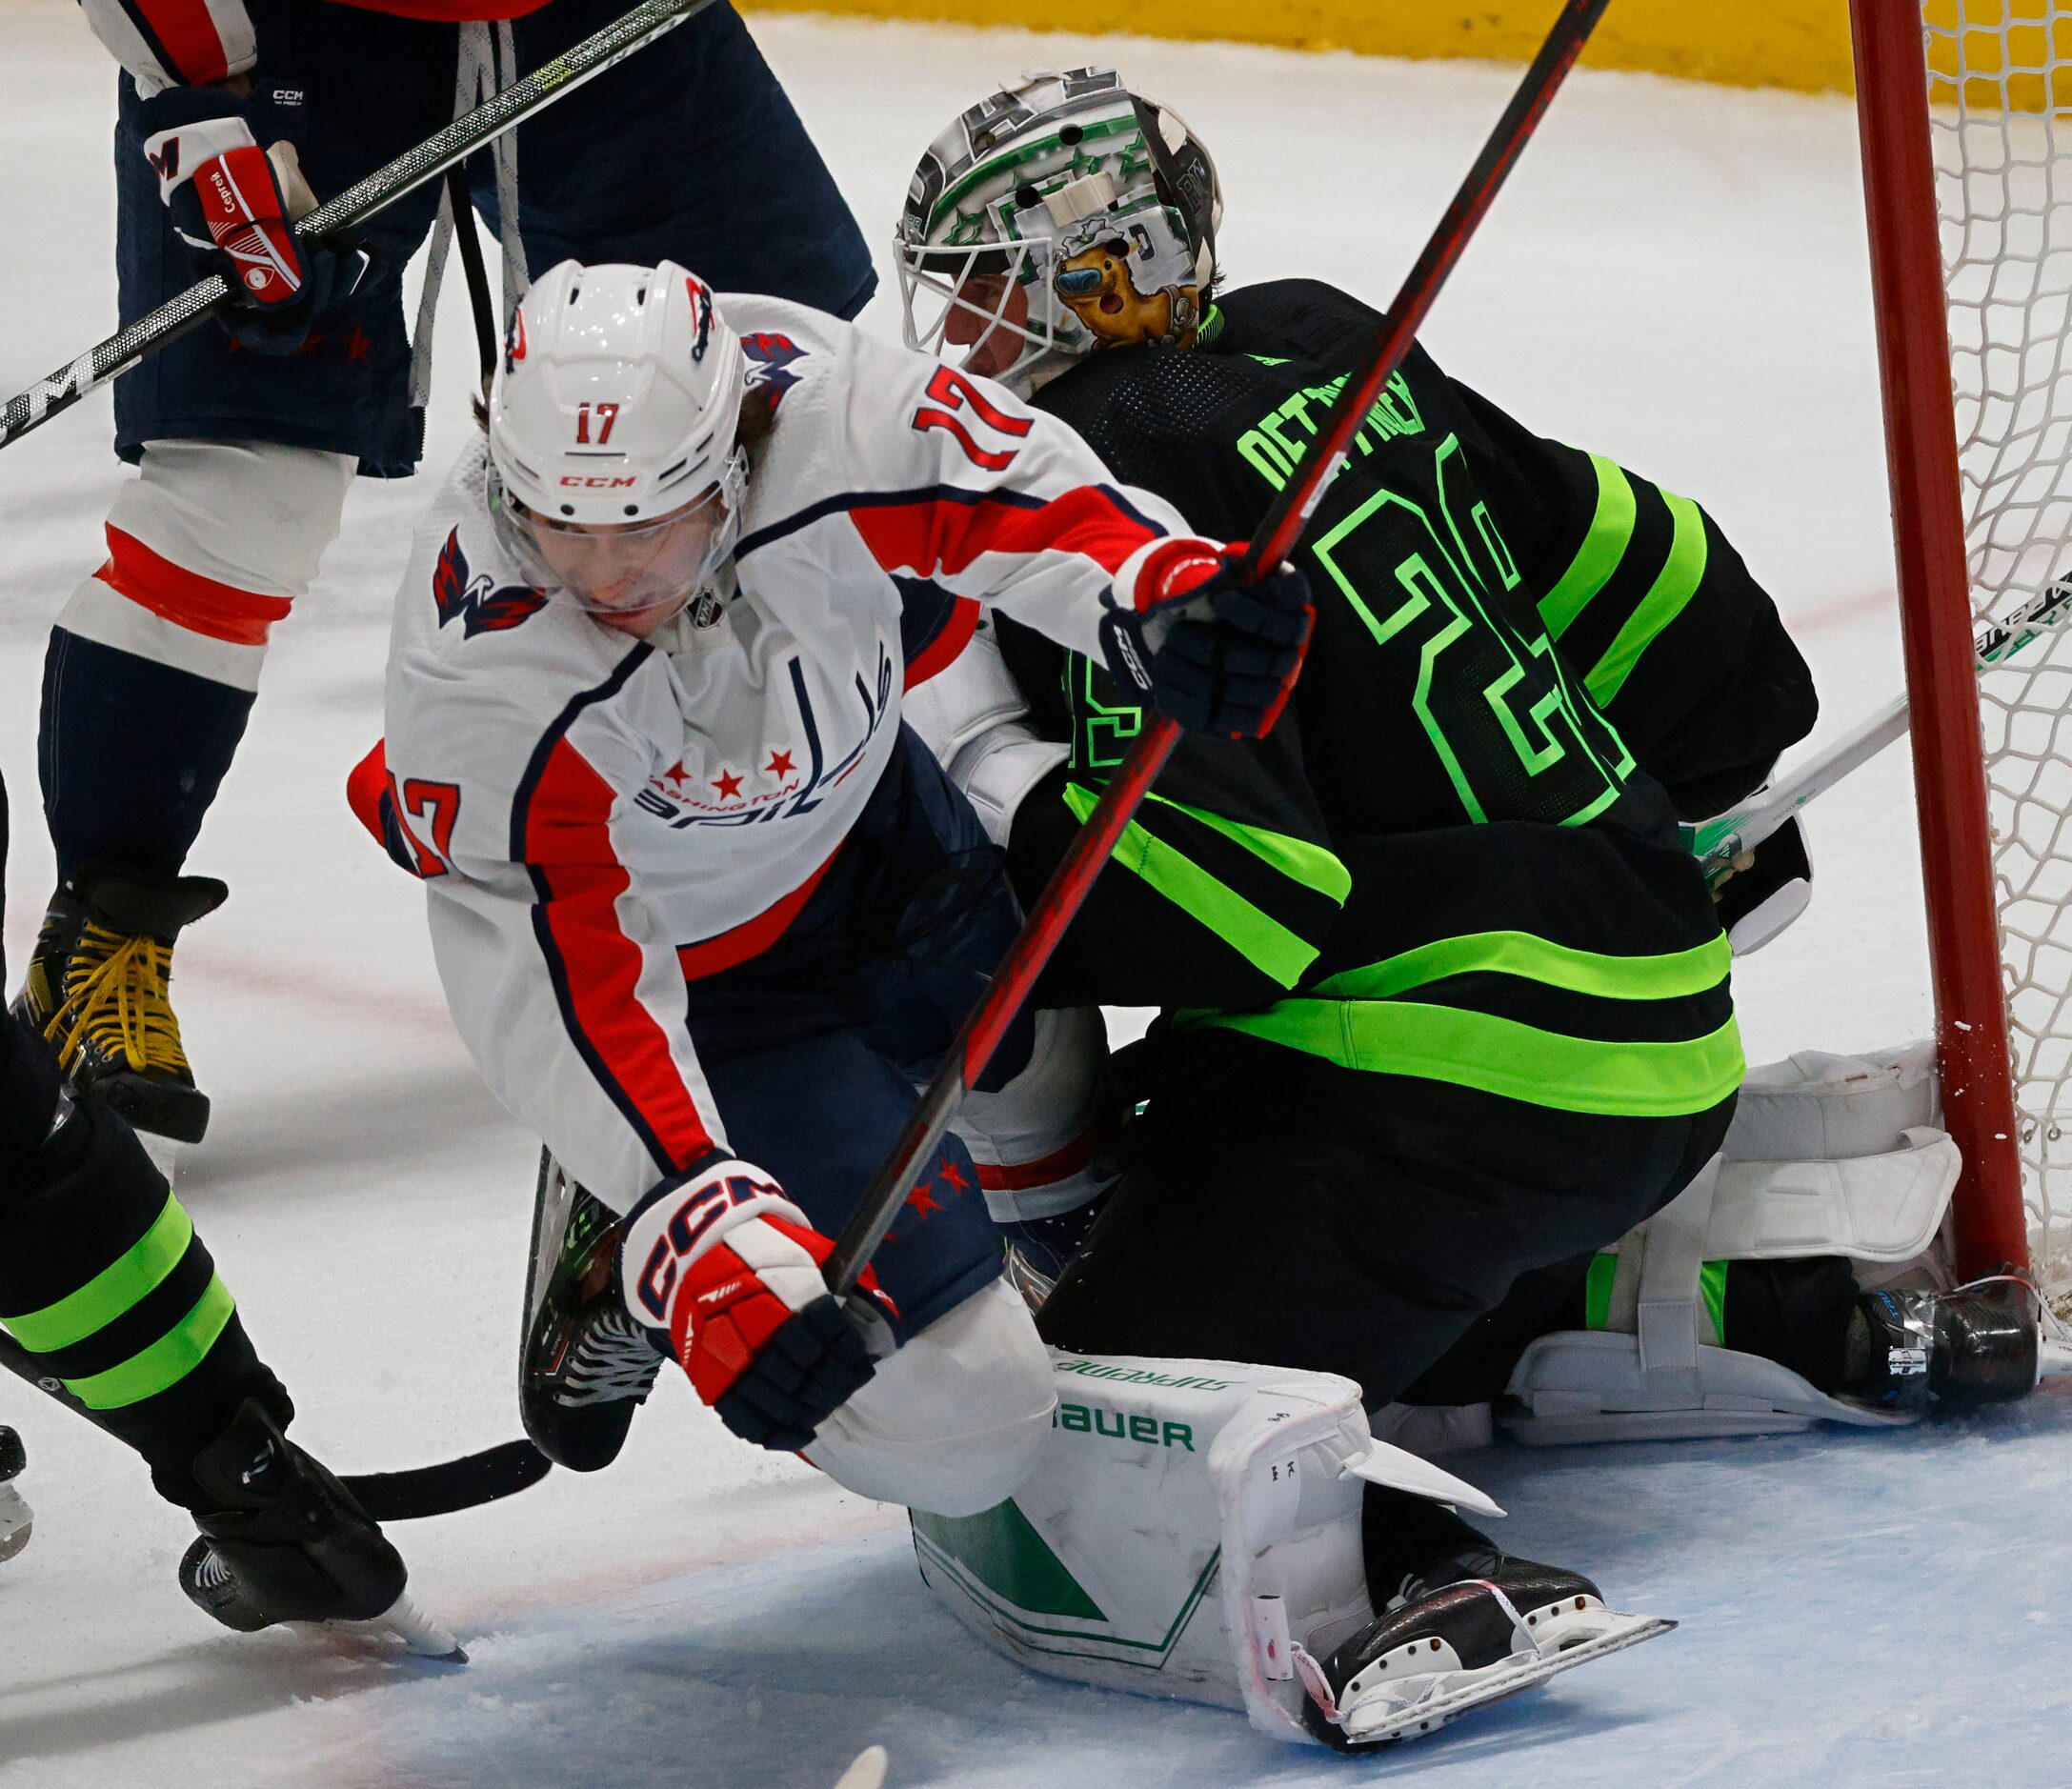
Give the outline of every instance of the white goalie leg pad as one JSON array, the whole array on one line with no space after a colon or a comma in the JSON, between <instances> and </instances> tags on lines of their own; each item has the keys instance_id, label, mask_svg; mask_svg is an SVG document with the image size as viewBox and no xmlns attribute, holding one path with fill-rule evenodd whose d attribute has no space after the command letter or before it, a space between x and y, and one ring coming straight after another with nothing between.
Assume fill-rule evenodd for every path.
<instances>
[{"instance_id":1,"label":"white goalie leg pad","mask_svg":"<svg viewBox=\"0 0 2072 1789\"><path fill-rule=\"evenodd\" d=\"M1700 1283L1707 1263L1843 1255L1865 1288L1901 1281L1947 1286L1946 1252L1941 1236L1961 1163L1955 1143L1941 1129L1932 1045L1918 1044L1857 1058L1808 1053L1751 1071L1721 1155L1683 1194L1620 1242L1604 1329L1542 1336L1521 1357L1508 1388L1513 1404L1498 1419L1518 1439L1532 1444L1786 1432L1824 1419L1874 1427L1919 1419L1829 1397L1777 1362L1723 1347Z\"/></svg>"},{"instance_id":2,"label":"white goalie leg pad","mask_svg":"<svg viewBox=\"0 0 2072 1789\"><path fill-rule=\"evenodd\" d=\"M1000 1277L940 1317L883 1360L871 1379L821 1424L804 1457L844 1487L866 1497L953 1517L969 1515L999 1503L1024 1479L1047 1438L1056 1399L1048 1354L1019 1296Z\"/></svg>"},{"instance_id":3,"label":"white goalie leg pad","mask_svg":"<svg viewBox=\"0 0 2072 1789\"><path fill-rule=\"evenodd\" d=\"M1071 1680L1244 1710L1257 1728L1285 1740L1306 1742L1293 1646L1326 1653L1372 1618L1362 1560L1359 1516L1365 1482L1385 1482L1491 1516L1502 1513L1476 1488L1414 1457L1372 1441L1355 1383L1335 1376L1217 1361L1053 1354L1058 1399L1046 1445L1013 1499L960 1521L915 1512L912 1523L924 1582L986 1645L1036 1670Z\"/></svg>"},{"instance_id":4,"label":"white goalie leg pad","mask_svg":"<svg viewBox=\"0 0 2072 1789\"><path fill-rule=\"evenodd\" d=\"M1028 1221L1074 1210L1106 1190L1115 1176L1097 1162L1101 1148L1109 1139L1112 1118L1098 1101L1100 1078L1107 1060L1106 1032L1098 1008L1039 1009L1035 1015L1035 1040L1028 1065L998 1092L968 1094L953 1127L972 1153L992 1218L997 1223Z\"/></svg>"}]
</instances>

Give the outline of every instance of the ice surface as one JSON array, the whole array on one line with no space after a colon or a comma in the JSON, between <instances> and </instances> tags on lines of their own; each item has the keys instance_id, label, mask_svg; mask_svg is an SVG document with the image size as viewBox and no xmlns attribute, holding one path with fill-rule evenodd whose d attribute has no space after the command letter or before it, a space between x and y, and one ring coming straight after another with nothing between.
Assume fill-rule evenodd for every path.
<instances>
[{"instance_id":1,"label":"ice surface","mask_svg":"<svg viewBox=\"0 0 2072 1789\"><path fill-rule=\"evenodd\" d=\"M1598 1572L1617 1601L1682 1618L1680 1632L1378 1763L1280 1750L1219 1713L1063 1687L972 1651L916 1581L899 1518L736 1445L671 1377L609 1475L557 1477L504 1506L399 1530L423 1604L458 1632L476 1662L457 1671L291 1636L227 1637L184 1603L171 1576L188 1533L124 1451L7 1380L0 1414L28 1436L36 1540L0 1574L0 1784L830 1784L867 1740L891 1747L891 1783L1212 1785L1337 1780L1407 1770L1444 1783L2062 1781L2072 1550L2061 1521L2072 1417L2060 1403L1926 1432L1469 1457L1463 1467L1510 1507L1509 1544ZM517 1433L512 1373L534 1147L480 1090L445 1017L417 912L420 896L349 820L341 778L378 730L384 622L422 484L360 484L318 590L278 635L251 733L192 861L234 893L179 949L179 1007L217 1116L180 1186L260 1342L302 1406L296 1435L344 1471L419 1463ZM1608 452L1705 502L1776 593L1820 673L1829 737L1897 688L1899 662L1853 119L1845 103L1583 73L1562 96L1425 332L1438 356L1537 428ZM1512 70L767 17L754 25L875 243L887 238L915 156L945 118L1020 68L1108 56L1190 117L1220 159L1232 279L1310 272L1385 298L1510 90ZM108 136L113 80L71 5L0 4L3 388L17 390L113 327ZM1752 1055L1887 1044L1926 1029L1922 931L1904 753L1895 752L1823 802L1814 826L1821 894L1807 920L1736 975ZM102 555L99 527L116 480L104 395L0 456L0 759L17 806L7 936L17 973L51 873L34 813L34 694L49 617ZM443 464L462 440L473 354L459 303L447 306L431 459ZM880 296L867 321L894 332L896 297Z\"/></svg>"}]
</instances>

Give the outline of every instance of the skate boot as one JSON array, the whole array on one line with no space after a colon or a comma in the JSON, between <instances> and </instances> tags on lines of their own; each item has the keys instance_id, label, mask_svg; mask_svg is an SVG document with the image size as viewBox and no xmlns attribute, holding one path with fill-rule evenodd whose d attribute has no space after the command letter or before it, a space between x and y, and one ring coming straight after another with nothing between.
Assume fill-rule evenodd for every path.
<instances>
[{"instance_id":1,"label":"skate boot","mask_svg":"<svg viewBox=\"0 0 2072 1789\"><path fill-rule=\"evenodd\" d=\"M1032 1314L1039 1312L1111 1195L1105 1190L1083 1204L1052 1216L1000 1223L997 1227L1005 1239L1005 1272L1011 1285L1019 1293Z\"/></svg>"},{"instance_id":2,"label":"skate boot","mask_svg":"<svg viewBox=\"0 0 2072 1789\"><path fill-rule=\"evenodd\" d=\"M0 1563L11 1558L27 1545L32 1530L32 1512L14 1482L26 1467L26 1454L18 1433L10 1427L0 1424Z\"/></svg>"},{"instance_id":3,"label":"skate boot","mask_svg":"<svg viewBox=\"0 0 2072 1789\"><path fill-rule=\"evenodd\" d=\"M2042 1346L2041 1301L2034 1286L2022 1276L2010 1274L1989 1276L1947 1292L1882 1290L1860 1296L1851 1320L1845 1377L1839 1394L1877 1408L1905 1412L1966 1410L2022 1397L2035 1388L2041 1376Z\"/></svg>"},{"instance_id":4,"label":"skate boot","mask_svg":"<svg viewBox=\"0 0 2072 1789\"><path fill-rule=\"evenodd\" d=\"M238 1632L251 1632L284 1621L335 1624L361 1632L391 1632L413 1650L450 1658L460 1652L452 1636L418 1613L406 1596L407 1571L400 1556L350 1493L321 1463L287 1439L257 1399L247 1399L228 1429L194 1458L193 1477L209 1505L194 1515L201 1533L179 1563L178 1582L191 1600L218 1622Z\"/></svg>"},{"instance_id":5,"label":"skate boot","mask_svg":"<svg viewBox=\"0 0 2072 1789\"><path fill-rule=\"evenodd\" d=\"M520 1403L525 1429L536 1446L554 1462L576 1472L597 1471L613 1462L623 1446L634 1412L651 1392L665 1357L625 1308L617 1275L618 1221L612 1212L569 1176L544 1150L535 1214L530 1318L522 1348Z\"/></svg>"},{"instance_id":6,"label":"skate boot","mask_svg":"<svg viewBox=\"0 0 2072 1789\"><path fill-rule=\"evenodd\" d=\"M1339 1750L1426 1736L1477 1706L1530 1689L1563 1671L1670 1631L1675 1622L1610 1611L1594 1582L1575 1572L1509 1557L1483 1543L1432 1558L1417 1575L1405 1578L1380 1616L1322 1659L1296 1648L1296 1663L1307 1692L1304 1722L1324 1742Z\"/></svg>"},{"instance_id":7,"label":"skate boot","mask_svg":"<svg viewBox=\"0 0 2072 1789\"><path fill-rule=\"evenodd\" d=\"M61 1067L78 1089L95 1089L134 1128L184 1143L198 1143L207 1129L210 1102L195 1086L169 995L171 949L180 929L219 907L228 894L226 884L209 877L142 877L98 866L85 866L51 898L14 1012L51 1045Z\"/></svg>"}]
</instances>

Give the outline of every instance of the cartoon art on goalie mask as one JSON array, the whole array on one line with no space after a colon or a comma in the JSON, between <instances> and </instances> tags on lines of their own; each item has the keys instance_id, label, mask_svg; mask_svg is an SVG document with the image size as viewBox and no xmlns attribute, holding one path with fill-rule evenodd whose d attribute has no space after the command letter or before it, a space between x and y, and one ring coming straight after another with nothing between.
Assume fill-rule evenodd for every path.
<instances>
[{"instance_id":1,"label":"cartoon art on goalie mask","mask_svg":"<svg viewBox=\"0 0 2072 1789\"><path fill-rule=\"evenodd\" d=\"M897 243L907 343L1028 393L1080 356L1099 348L1143 343L1183 348L1193 341L1214 273L1220 199L1213 161L1175 111L1130 92L1112 68L1035 74L969 109L929 148L913 178Z\"/></svg>"}]
</instances>

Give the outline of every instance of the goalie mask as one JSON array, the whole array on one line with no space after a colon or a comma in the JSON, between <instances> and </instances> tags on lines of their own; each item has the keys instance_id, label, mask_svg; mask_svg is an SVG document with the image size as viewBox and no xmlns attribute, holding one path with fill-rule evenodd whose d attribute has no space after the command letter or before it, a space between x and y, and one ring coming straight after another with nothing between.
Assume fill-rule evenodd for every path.
<instances>
[{"instance_id":1,"label":"goalie mask","mask_svg":"<svg viewBox=\"0 0 2072 1789\"><path fill-rule=\"evenodd\" d=\"M548 271L529 291L516 312L489 398L490 511L500 542L535 588L567 594L593 613L621 618L674 612L710 582L738 539L748 465L736 439L745 367L741 346L702 280L674 264L583 266L568 260Z\"/></svg>"},{"instance_id":2,"label":"goalie mask","mask_svg":"<svg viewBox=\"0 0 2072 1789\"><path fill-rule=\"evenodd\" d=\"M1092 68L1034 74L966 111L924 153L912 182L896 242L907 345L950 359L962 348L961 366L1026 394L1076 359L1098 348L1144 342L1182 348L1193 342L1213 275L1221 199L1212 160L1177 113L1127 90L1115 70Z\"/></svg>"}]
</instances>

